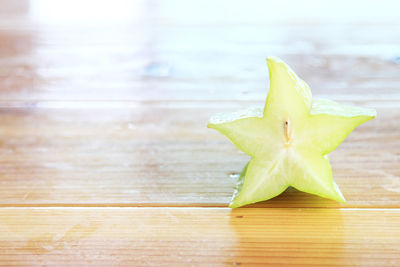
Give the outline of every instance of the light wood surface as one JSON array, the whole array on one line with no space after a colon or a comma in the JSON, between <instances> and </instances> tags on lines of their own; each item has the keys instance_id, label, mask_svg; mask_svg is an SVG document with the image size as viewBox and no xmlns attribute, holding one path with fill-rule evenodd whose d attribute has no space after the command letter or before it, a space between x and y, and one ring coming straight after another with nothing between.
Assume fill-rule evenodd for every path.
<instances>
[{"instance_id":1,"label":"light wood surface","mask_svg":"<svg viewBox=\"0 0 400 267\"><path fill-rule=\"evenodd\" d=\"M231 210L227 208L160 208L22 208L0 209L0 264L15 265L30 265L34 263L56 266L62 264L73 266L81 265L102 266L125 265L182 266L238 266L271 264L276 265L369 265L378 266L399 265L400 243L398 236L398 221L400 211L396 209L327 209L255 208Z\"/></svg>"},{"instance_id":2,"label":"light wood surface","mask_svg":"<svg viewBox=\"0 0 400 267\"><path fill-rule=\"evenodd\" d=\"M96 1L0 0L0 266L43 266L101 266L166 266L329 265L400 266L400 30L399 5L394 1L381 2L365 1L248 1L163 1ZM314 96L377 109L378 115L376 119L358 127L330 156L335 180L348 201L345 205L290 189L274 199L235 210L227 208L237 177L248 158L218 132L205 128L211 114L263 104L267 93L268 79L265 56L281 56L310 86Z\"/></svg>"},{"instance_id":3,"label":"light wood surface","mask_svg":"<svg viewBox=\"0 0 400 267\"><path fill-rule=\"evenodd\" d=\"M145 206L226 206L230 199L237 177L248 158L220 134L205 127L207 120L213 113L235 109L234 105L227 107L165 107L146 105L129 108L105 109L97 108L81 109L24 108L0 109L0 135L2 139L2 148L0 152L0 179L4 186L0 190L0 205L12 206L59 205L74 206L78 205ZM400 108L378 108L379 118L361 126L330 156L335 178L347 200L345 205L291 189L275 199L257 205L273 207L400 207L400 185L397 180L400 174L398 152L400 148L398 125L400 118Z\"/></svg>"}]
</instances>

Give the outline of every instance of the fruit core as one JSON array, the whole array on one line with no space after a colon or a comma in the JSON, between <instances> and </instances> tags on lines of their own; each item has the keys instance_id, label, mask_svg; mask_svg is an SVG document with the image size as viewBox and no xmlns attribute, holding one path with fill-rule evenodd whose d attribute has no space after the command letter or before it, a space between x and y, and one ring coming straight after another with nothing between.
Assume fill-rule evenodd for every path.
<instances>
[{"instance_id":1,"label":"fruit core","mask_svg":"<svg viewBox=\"0 0 400 267\"><path fill-rule=\"evenodd\" d=\"M284 132L286 141L284 145L287 149L290 145L291 137L291 128L290 124L289 119L286 119L285 123L284 124Z\"/></svg>"}]
</instances>

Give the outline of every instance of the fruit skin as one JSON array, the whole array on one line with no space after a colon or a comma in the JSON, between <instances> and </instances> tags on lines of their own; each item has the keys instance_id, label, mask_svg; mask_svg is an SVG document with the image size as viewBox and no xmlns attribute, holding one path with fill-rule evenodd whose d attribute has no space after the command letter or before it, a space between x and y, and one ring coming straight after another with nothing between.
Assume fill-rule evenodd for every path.
<instances>
[{"instance_id":1,"label":"fruit skin","mask_svg":"<svg viewBox=\"0 0 400 267\"><path fill-rule=\"evenodd\" d=\"M252 157L243 169L229 207L234 208L272 198L283 192L287 187L292 186L302 191L341 202L346 202L339 188L333 180L331 168L327 154L334 150L348 135L357 126L376 117L376 110L342 105L333 101L321 99L313 99L308 85L302 80L282 61L276 58L267 58L270 78L270 87L264 108L252 108L232 113L217 114L211 117L208 127L219 131L241 150Z\"/></svg>"}]
</instances>

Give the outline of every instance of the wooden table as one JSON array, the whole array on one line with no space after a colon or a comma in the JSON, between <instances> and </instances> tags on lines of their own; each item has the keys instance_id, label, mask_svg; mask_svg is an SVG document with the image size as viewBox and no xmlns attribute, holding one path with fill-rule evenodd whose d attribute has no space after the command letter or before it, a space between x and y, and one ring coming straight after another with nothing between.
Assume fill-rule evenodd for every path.
<instances>
[{"instance_id":1,"label":"wooden table","mask_svg":"<svg viewBox=\"0 0 400 267\"><path fill-rule=\"evenodd\" d=\"M345 265L400 266L400 22L397 2L343 1L245 1L161 1L2 1L0 9L0 265L108 266L133 265L175 266L254 265ZM314 96L325 97L347 104L376 108L379 115L376 119L358 127L330 157L335 179L349 202L342 204L290 189L270 201L234 210L227 208L237 176L248 159L218 132L205 128L211 114L263 104L268 89L268 78L265 58L268 54L281 57L311 86Z\"/></svg>"}]
</instances>

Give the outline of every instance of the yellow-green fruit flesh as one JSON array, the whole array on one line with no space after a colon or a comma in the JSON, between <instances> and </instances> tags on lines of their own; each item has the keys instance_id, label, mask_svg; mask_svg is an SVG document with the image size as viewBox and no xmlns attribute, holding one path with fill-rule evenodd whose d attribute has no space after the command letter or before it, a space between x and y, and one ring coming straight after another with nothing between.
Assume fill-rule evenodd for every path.
<instances>
[{"instance_id":1,"label":"yellow-green fruit flesh","mask_svg":"<svg viewBox=\"0 0 400 267\"><path fill-rule=\"evenodd\" d=\"M292 186L302 191L339 201L344 203L345 200L338 187L333 181L331 167L326 155L337 147L356 126L375 117L376 113L373 109L345 106L329 100L313 100L308 86L283 62L275 58L267 58L270 74L270 87L264 109L260 108L253 108L229 114L218 114L212 117L208 126L219 131L226 136L240 149L252 157L251 161L246 165L238 182L238 186L229 207L238 207L248 204L272 198L283 192L288 186Z\"/></svg>"}]
</instances>

